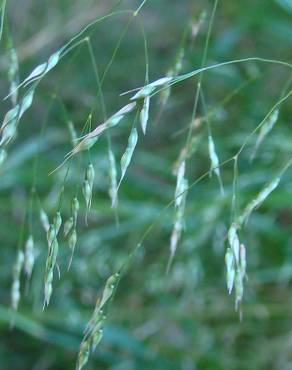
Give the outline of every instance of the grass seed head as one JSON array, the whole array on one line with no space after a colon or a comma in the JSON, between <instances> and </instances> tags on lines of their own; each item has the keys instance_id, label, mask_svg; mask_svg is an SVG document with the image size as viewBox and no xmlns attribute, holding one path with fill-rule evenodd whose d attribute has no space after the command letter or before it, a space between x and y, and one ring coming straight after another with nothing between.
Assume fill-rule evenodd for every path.
<instances>
[{"instance_id":1,"label":"grass seed head","mask_svg":"<svg viewBox=\"0 0 292 370\"><path fill-rule=\"evenodd\" d=\"M84 180L82 190L86 205L87 210L91 209L90 208L91 202L92 190L88 180Z\"/></svg>"},{"instance_id":2,"label":"grass seed head","mask_svg":"<svg viewBox=\"0 0 292 370\"><path fill-rule=\"evenodd\" d=\"M72 201L71 205L71 209L72 215L74 221L74 225L76 226L78 213L80 207L79 202L77 197L75 196Z\"/></svg>"},{"instance_id":3,"label":"grass seed head","mask_svg":"<svg viewBox=\"0 0 292 370\"><path fill-rule=\"evenodd\" d=\"M34 264L35 259L34 244L33 238L31 234L25 244L25 251L24 258L25 256L24 263L24 271L28 278L31 276Z\"/></svg>"},{"instance_id":4,"label":"grass seed head","mask_svg":"<svg viewBox=\"0 0 292 370\"><path fill-rule=\"evenodd\" d=\"M49 219L45 211L41 208L40 211L40 215L39 213L41 223L45 231L48 232L49 228L50 228Z\"/></svg>"},{"instance_id":5,"label":"grass seed head","mask_svg":"<svg viewBox=\"0 0 292 370\"><path fill-rule=\"evenodd\" d=\"M110 182L109 193L111 200L112 204L111 202L112 209L113 208L117 207L118 203L118 199L117 180L117 174L116 163L114 155L111 149L109 147L109 172Z\"/></svg>"},{"instance_id":6,"label":"grass seed head","mask_svg":"<svg viewBox=\"0 0 292 370\"><path fill-rule=\"evenodd\" d=\"M21 294L20 293L20 277L24 262L24 253L20 249L17 254L16 260L14 265L13 268L13 281L11 291L11 305L14 310L18 309L19 302Z\"/></svg>"},{"instance_id":7,"label":"grass seed head","mask_svg":"<svg viewBox=\"0 0 292 370\"><path fill-rule=\"evenodd\" d=\"M95 173L94 167L93 167L92 163L90 163L87 168L86 171L86 180L87 180L89 184L91 189L93 188Z\"/></svg>"},{"instance_id":8,"label":"grass seed head","mask_svg":"<svg viewBox=\"0 0 292 370\"><path fill-rule=\"evenodd\" d=\"M70 232L74 224L74 219L72 215L65 223L64 226L64 236L66 237Z\"/></svg>"},{"instance_id":9,"label":"grass seed head","mask_svg":"<svg viewBox=\"0 0 292 370\"><path fill-rule=\"evenodd\" d=\"M51 224L49 227L48 232L47 230L47 235L48 247L50 248L53 242L53 241L56 237L57 233L56 234L56 229L54 224Z\"/></svg>"},{"instance_id":10,"label":"grass seed head","mask_svg":"<svg viewBox=\"0 0 292 370\"><path fill-rule=\"evenodd\" d=\"M60 228L62 224L62 220L60 212L58 211L55 216L54 219L54 224L56 235L57 236L59 232Z\"/></svg>"},{"instance_id":11,"label":"grass seed head","mask_svg":"<svg viewBox=\"0 0 292 370\"><path fill-rule=\"evenodd\" d=\"M225 257L226 273L226 281L227 285L228 293L231 294L233 288L235 276L235 272L234 257L233 251L228 247L226 251Z\"/></svg>"},{"instance_id":12,"label":"grass seed head","mask_svg":"<svg viewBox=\"0 0 292 370\"><path fill-rule=\"evenodd\" d=\"M146 130L149 117L150 98L149 96L148 96L147 95L144 99L142 108L140 114L140 119L142 130L145 136L146 133Z\"/></svg>"},{"instance_id":13,"label":"grass seed head","mask_svg":"<svg viewBox=\"0 0 292 370\"><path fill-rule=\"evenodd\" d=\"M128 139L128 145L125 152L122 157L121 160L121 171L122 173L120 181L121 182L124 176L131 161L132 156L134 152L138 139L138 135L137 130L134 126L131 131L130 135Z\"/></svg>"},{"instance_id":14,"label":"grass seed head","mask_svg":"<svg viewBox=\"0 0 292 370\"><path fill-rule=\"evenodd\" d=\"M78 354L78 358L77 363L76 370L80 370L85 366L88 361L90 353L90 349L91 345L90 340L86 339L81 342L80 349Z\"/></svg>"}]
</instances>

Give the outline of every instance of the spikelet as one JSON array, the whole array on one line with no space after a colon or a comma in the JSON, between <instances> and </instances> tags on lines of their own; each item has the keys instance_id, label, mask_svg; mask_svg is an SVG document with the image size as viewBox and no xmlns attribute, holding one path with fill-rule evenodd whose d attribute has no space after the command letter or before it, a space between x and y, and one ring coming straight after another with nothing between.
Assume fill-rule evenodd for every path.
<instances>
[{"instance_id":1,"label":"spikelet","mask_svg":"<svg viewBox=\"0 0 292 370\"><path fill-rule=\"evenodd\" d=\"M71 205L71 209L72 215L74 222L74 226L76 227L78 212L80 207L79 202L77 197L75 196L72 201Z\"/></svg>"},{"instance_id":2,"label":"spikelet","mask_svg":"<svg viewBox=\"0 0 292 370\"><path fill-rule=\"evenodd\" d=\"M238 310L240 306L242 301L244 288L243 285L243 277L240 269L239 268L236 270L235 277L235 307L236 311Z\"/></svg>"},{"instance_id":3,"label":"spikelet","mask_svg":"<svg viewBox=\"0 0 292 370\"><path fill-rule=\"evenodd\" d=\"M34 89L30 89L23 97L21 101L10 110L6 114L3 121L1 128L1 132L2 134L0 142L0 147L4 147L13 139L16 134L17 126L18 122L26 110L31 106L33 99Z\"/></svg>"},{"instance_id":4,"label":"spikelet","mask_svg":"<svg viewBox=\"0 0 292 370\"><path fill-rule=\"evenodd\" d=\"M228 293L231 294L233 288L235 276L235 266L234 255L231 249L232 248L227 248L225 256L226 274L226 281L227 285Z\"/></svg>"},{"instance_id":5,"label":"spikelet","mask_svg":"<svg viewBox=\"0 0 292 370\"><path fill-rule=\"evenodd\" d=\"M93 188L95 173L94 167L93 167L92 163L90 163L87 168L86 173L86 179L87 179L91 189L92 190Z\"/></svg>"},{"instance_id":6,"label":"spikelet","mask_svg":"<svg viewBox=\"0 0 292 370\"><path fill-rule=\"evenodd\" d=\"M64 227L64 235L65 237L69 235L67 234L69 234L71 230L74 225L74 219L72 216L65 222Z\"/></svg>"},{"instance_id":7,"label":"spikelet","mask_svg":"<svg viewBox=\"0 0 292 370\"><path fill-rule=\"evenodd\" d=\"M147 95L144 99L142 108L140 114L140 119L142 130L145 136L146 133L146 130L149 117L150 98L149 96L148 96Z\"/></svg>"},{"instance_id":8,"label":"spikelet","mask_svg":"<svg viewBox=\"0 0 292 370\"><path fill-rule=\"evenodd\" d=\"M86 223L87 221L87 217L89 210L90 212L91 204L92 190L89 183L87 179L85 179L83 183L82 190L83 195L85 200L86 206Z\"/></svg>"},{"instance_id":9,"label":"spikelet","mask_svg":"<svg viewBox=\"0 0 292 370\"><path fill-rule=\"evenodd\" d=\"M57 258L58 252L58 242L56 236L55 236L51 243L49 247L47 261L46 259L45 277L44 279L45 283L44 290L44 307L49 305L47 304L49 304L53 288L52 288L54 269L56 265Z\"/></svg>"},{"instance_id":10,"label":"spikelet","mask_svg":"<svg viewBox=\"0 0 292 370\"><path fill-rule=\"evenodd\" d=\"M183 192L185 187L185 164L185 160L183 160L180 165L177 172L177 180L175 194L175 206L178 207L179 207L182 201L184 196Z\"/></svg>"},{"instance_id":11,"label":"spikelet","mask_svg":"<svg viewBox=\"0 0 292 370\"><path fill-rule=\"evenodd\" d=\"M119 124L122 119L136 108L137 104L136 101L128 104L121 109L109 118L103 123L99 125L92 131L83 137L79 143L74 147L72 151L67 154L66 158L68 159L72 156L75 155L81 151L91 148L95 143L101 134L105 131Z\"/></svg>"},{"instance_id":12,"label":"spikelet","mask_svg":"<svg viewBox=\"0 0 292 370\"><path fill-rule=\"evenodd\" d=\"M76 229L77 219L79 208L79 203L77 197L75 196L72 201L71 206L71 215L69 219L66 222L64 226L64 233L65 237L68 237L68 244L71 251L71 254L68 266L68 270L70 269L72 262L77 241L77 234ZM91 168L86 176L89 177L90 180L93 186L94 171L93 173Z\"/></svg>"},{"instance_id":13,"label":"spikelet","mask_svg":"<svg viewBox=\"0 0 292 370\"><path fill-rule=\"evenodd\" d=\"M121 178L119 184L120 185L124 177L128 167L130 163L138 140L138 135L137 130L134 126L131 131L130 135L128 139L128 145L125 152L122 157L121 160Z\"/></svg>"},{"instance_id":14,"label":"spikelet","mask_svg":"<svg viewBox=\"0 0 292 370\"><path fill-rule=\"evenodd\" d=\"M60 228L62 224L62 220L60 212L58 211L55 216L54 219L54 223L56 237L58 235Z\"/></svg>"},{"instance_id":15,"label":"spikelet","mask_svg":"<svg viewBox=\"0 0 292 370\"><path fill-rule=\"evenodd\" d=\"M103 328L99 328L101 329L95 330L92 334L92 341L91 348L92 346L92 351L94 351L102 339L103 335Z\"/></svg>"},{"instance_id":16,"label":"spikelet","mask_svg":"<svg viewBox=\"0 0 292 370\"><path fill-rule=\"evenodd\" d=\"M85 215L86 222L87 224L87 217L91 207L92 197L93 186L95 173L93 165L90 163L87 168L86 170L85 179L83 183L82 190L83 195L85 200L86 206L86 217Z\"/></svg>"},{"instance_id":17,"label":"spikelet","mask_svg":"<svg viewBox=\"0 0 292 370\"><path fill-rule=\"evenodd\" d=\"M13 267L13 281L11 291L11 304L12 308L16 311L18 308L20 297L21 296L20 291L20 277L24 262L24 254L20 249L17 254L16 262L15 263Z\"/></svg>"},{"instance_id":18,"label":"spikelet","mask_svg":"<svg viewBox=\"0 0 292 370\"><path fill-rule=\"evenodd\" d=\"M215 149L215 145L212 137L211 134L208 135L209 153L211 163L210 170L210 177L213 171L216 175L218 179L220 187L221 194L223 195L224 193L223 185L222 183L219 165L219 160Z\"/></svg>"},{"instance_id":19,"label":"spikelet","mask_svg":"<svg viewBox=\"0 0 292 370\"><path fill-rule=\"evenodd\" d=\"M37 79L41 78L53 68L56 66L59 60L60 56L60 50L59 50L53 54L49 57L48 61L36 67L23 82L26 86L27 85L31 83Z\"/></svg>"},{"instance_id":20,"label":"spikelet","mask_svg":"<svg viewBox=\"0 0 292 370\"><path fill-rule=\"evenodd\" d=\"M118 204L118 198L117 179L117 174L116 163L114 155L110 147L109 149L109 172L110 182L109 193L111 200L111 207L113 208L117 208Z\"/></svg>"},{"instance_id":21,"label":"spikelet","mask_svg":"<svg viewBox=\"0 0 292 370\"><path fill-rule=\"evenodd\" d=\"M231 249L234 255L235 260L237 265L239 264L240 248L240 244L239 239L237 233L237 227L236 223L232 223L228 231L228 241Z\"/></svg>"},{"instance_id":22,"label":"spikelet","mask_svg":"<svg viewBox=\"0 0 292 370\"><path fill-rule=\"evenodd\" d=\"M178 242L180 239L181 235L184 225L184 218L185 202L187 194L188 184L188 180L183 177L179 181L179 188L180 190L179 194L177 194L175 199L180 198L179 204L176 206L176 210L173 230L172 231L170 243L170 255L167 267L167 272L169 271L175 254L177 248ZM181 176L180 171L178 171L178 176Z\"/></svg>"},{"instance_id":23,"label":"spikelet","mask_svg":"<svg viewBox=\"0 0 292 370\"><path fill-rule=\"evenodd\" d=\"M30 279L32 272L34 264L35 259L34 244L33 238L31 234L25 244L24 261L24 268L25 274L26 274L28 279Z\"/></svg>"},{"instance_id":24,"label":"spikelet","mask_svg":"<svg viewBox=\"0 0 292 370\"><path fill-rule=\"evenodd\" d=\"M246 259L246 249L244 245L242 243L240 246L240 268L242 276L243 279L246 275L246 264L247 266Z\"/></svg>"},{"instance_id":25,"label":"spikelet","mask_svg":"<svg viewBox=\"0 0 292 370\"><path fill-rule=\"evenodd\" d=\"M84 336L81 343L78 356L76 369L81 370L88 361L90 353L93 352L102 339L103 333L103 327L106 317L104 314L104 309L110 300L112 298L120 278L120 273L115 273L107 279L102 295L101 300L96 302L96 305L91 318L86 327L85 331Z\"/></svg>"},{"instance_id":26,"label":"spikelet","mask_svg":"<svg viewBox=\"0 0 292 370\"><path fill-rule=\"evenodd\" d=\"M252 152L251 160L253 160L254 159L259 148L261 144L265 138L273 128L278 119L279 113L279 109L275 109L271 114L266 120L262 126L261 126L257 139L254 149L253 154Z\"/></svg>"},{"instance_id":27,"label":"spikelet","mask_svg":"<svg viewBox=\"0 0 292 370\"><path fill-rule=\"evenodd\" d=\"M56 66L59 61L63 48L60 49L49 57L48 61L35 67L29 75L12 91L10 91L9 95L6 96L5 99L9 97L13 94L22 86L27 86L32 83L42 78L52 69Z\"/></svg>"},{"instance_id":28,"label":"spikelet","mask_svg":"<svg viewBox=\"0 0 292 370\"><path fill-rule=\"evenodd\" d=\"M244 245L240 243L237 233L238 224L232 223L228 231L228 240L229 246L226 251L225 257L226 273L226 282L229 295L235 287L235 306L236 312L240 308L243 296L244 288L243 280L246 276L246 249ZM241 308L239 312L241 320L242 314Z\"/></svg>"},{"instance_id":29,"label":"spikelet","mask_svg":"<svg viewBox=\"0 0 292 370\"><path fill-rule=\"evenodd\" d=\"M49 249L53 241L56 237L57 234L56 233L55 225L53 224L52 223L49 227L48 231L47 232L47 237L48 247Z\"/></svg>"},{"instance_id":30,"label":"spikelet","mask_svg":"<svg viewBox=\"0 0 292 370\"><path fill-rule=\"evenodd\" d=\"M133 101L141 99L145 99L145 97L149 96L159 87L166 86L172 82L173 78L171 77L163 77L147 85L142 88L132 97L129 99Z\"/></svg>"},{"instance_id":31,"label":"spikelet","mask_svg":"<svg viewBox=\"0 0 292 370\"><path fill-rule=\"evenodd\" d=\"M80 370L85 366L88 361L90 353L90 349L91 345L90 340L86 339L81 342L81 343L78 355L76 370Z\"/></svg>"},{"instance_id":32,"label":"spikelet","mask_svg":"<svg viewBox=\"0 0 292 370\"><path fill-rule=\"evenodd\" d=\"M110 276L106 282L104 290L102 296L99 306L99 310L101 310L111 298L116 288L118 282L120 278L120 274L118 273L116 273L111 276Z\"/></svg>"},{"instance_id":33,"label":"spikelet","mask_svg":"<svg viewBox=\"0 0 292 370\"><path fill-rule=\"evenodd\" d=\"M56 266L59 247L57 236L59 232L62 222L60 211L58 211L55 216L53 222L50 226L47 233L48 251L46 262L44 281L44 304L43 308L49 304L53 288L52 283L53 283L54 269Z\"/></svg>"},{"instance_id":34,"label":"spikelet","mask_svg":"<svg viewBox=\"0 0 292 370\"><path fill-rule=\"evenodd\" d=\"M68 270L70 269L72 262L75 249L75 248L77 241L77 234L76 229L73 229L69 236L68 240L68 244L71 251L71 255L68 266Z\"/></svg>"},{"instance_id":35,"label":"spikelet","mask_svg":"<svg viewBox=\"0 0 292 370\"><path fill-rule=\"evenodd\" d=\"M41 208L40 210L40 214L39 215L41 223L46 233L47 233L50 227L49 220L49 219L45 211Z\"/></svg>"},{"instance_id":36,"label":"spikelet","mask_svg":"<svg viewBox=\"0 0 292 370\"><path fill-rule=\"evenodd\" d=\"M280 176L278 176L264 187L260 192L255 199L254 199L247 205L242 214L239 218L239 221L241 224L248 221L249 218L251 213L260 206L271 193L272 191L276 189L279 184L280 180Z\"/></svg>"}]
</instances>

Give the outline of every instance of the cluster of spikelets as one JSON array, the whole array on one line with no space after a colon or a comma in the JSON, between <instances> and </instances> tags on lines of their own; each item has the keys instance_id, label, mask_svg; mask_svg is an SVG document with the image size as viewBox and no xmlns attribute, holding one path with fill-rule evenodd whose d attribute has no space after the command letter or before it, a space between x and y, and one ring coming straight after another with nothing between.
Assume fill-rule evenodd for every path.
<instances>
[{"instance_id":1,"label":"cluster of spikelets","mask_svg":"<svg viewBox=\"0 0 292 370\"><path fill-rule=\"evenodd\" d=\"M13 278L11 290L11 305L14 311L17 311L21 295L21 274L23 270L28 283L29 283L33 269L34 264L35 260L35 256L34 241L32 235L30 235L25 243L24 250L19 249L17 253L16 260L13 267Z\"/></svg>"},{"instance_id":2,"label":"cluster of spikelets","mask_svg":"<svg viewBox=\"0 0 292 370\"><path fill-rule=\"evenodd\" d=\"M106 283L104 288L100 299L98 299L93 313L91 318L86 327L79 351L77 364L76 369L81 370L87 362L89 358L90 353L93 352L101 340L103 335L103 325L106 319L107 306L114 294L120 279L120 273L115 273L107 279Z\"/></svg>"}]
</instances>

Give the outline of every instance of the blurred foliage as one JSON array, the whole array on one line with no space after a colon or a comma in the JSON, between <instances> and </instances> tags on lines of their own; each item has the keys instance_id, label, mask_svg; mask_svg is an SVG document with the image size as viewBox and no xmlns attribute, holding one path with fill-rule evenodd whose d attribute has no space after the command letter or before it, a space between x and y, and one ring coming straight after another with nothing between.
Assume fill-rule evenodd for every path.
<instances>
[{"instance_id":1,"label":"blurred foliage","mask_svg":"<svg viewBox=\"0 0 292 370\"><path fill-rule=\"evenodd\" d=\"M227 230L230 224L233 174L233 165L230 161L221 170L226 195L221 198L216 177L206 177L190 189L187 198L184 231L170 272L166 274L173 217L173 206L160 213L173 198L176 180L172 173L173 166L185 142L191 118L196 82L194 78L175 86L163 112L158 95L151 100L149 128L145 137L140 132L140 139L131 164L119 191L119 226L115 221L108 194L108 173L107 142L105 136L100 138L89 154L97 172L88 227L84 221L85 207L82 203L78 226L78 240L71 270L66 272L70 252L65 240L60 243L59 259L61 278L55 278L52 299L48 308L43 311L43 279L47 249L45 238L38 216L38 205L34 204L31 214L37 257L30 287L23 297L11 331L10 289L17 248L28 236L28 222L22 223L28 208L34 164L37 163L36 190L44 208L53 218L66 168L47 176L62 160L71 147L67 124L71 119L79 135L93 106L93 125L103 120L88 49L83 45L66 56L38 87L32 107L21 120L16 140L10 145L7 158L0 170L1 301L0 312L1 337L0 356L1 369L25 370L74 369L83 331L108 276L120 268L151 222L157 222L123 276L109 312L103 341L87 365L87 369L130 370L134 369L177 370L211 369L292 370L291 292L292 262L292 170L285 173L279 186L253 215L240 234L248 249L248 280L245 285L242 323L234 309L234 299L226 292L224 257ZM127 97L119 94L143 85L145 76L145 56L140 21L144 27L148 45L150 82L162 76L173 66L186 27L205 10L206 18L196 38L187 37L182 73L199 68L205 43L212 2L200 0L147 0L138 17L129 23L129 14L116 15L88 30L101 76L106 69L119 40L121 44L107 73L102 87L108 113L114 113L127 102ZM222 162L233 156L246 138L279 99L292 73L287 68L254 62L249 62L216 69L204 74L203 87L208 109L213 111L210 121L218 156ZM7 6L0 60L2 98L9 90L7 75L8 62L4 38L11 34L20 62L20 80L91 21L109 12L116 1L70 0L55 1L9 0ZM253 56L292 61L291 0L270 1L248 0L243 2L221 1L216 12L207 59L207 65ZM261 146L254 161L249 161L257 137L253 135L238 159L237 203L240 210L253 199L266 182L272 180L291 157L292 132L289 126L292 114L291 98L281 105L279 119ZM194 153L187 163L187 175L190 184L209 169L207 130L203 120L194 130L196 145ZM83 180L88 157L85 152L70 167L62 203L62 218L69 217L71 200ZM114 154L118 162L125 149L132 122L130 118L111 131ZM117 9L137 9L140 2L132 0L119 1ZM10 107L9 99L1 102L2 117ZM199 116L204 114L200 105Z\"/></svg>"}]
</instances>

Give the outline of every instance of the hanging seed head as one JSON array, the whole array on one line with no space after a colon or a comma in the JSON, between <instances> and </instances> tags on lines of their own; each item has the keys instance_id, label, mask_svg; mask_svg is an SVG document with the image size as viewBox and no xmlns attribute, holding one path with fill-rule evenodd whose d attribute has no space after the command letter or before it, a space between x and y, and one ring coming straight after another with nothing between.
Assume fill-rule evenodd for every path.
<instances>
[{"instance_id":1,"label":"hanging seed head","mask_svg":"<svg viewBox=\"0 0 292 370\"><path fill-rule=\"evenodd\" d=\"M13 274L15 277L20 276L21 271L23 266L24 260L24 254L20 249L18 252L16 261L13 268Z\"/></svg>"},{"instance_id":2,"label":"hanging seed head","mask_svg":"<svg viewBox=\"0 0 292 370\"><path fill-rule=\"evenodd\" d=\"M50 261L49 261L52 267L54 267L56 263L58 252L59 245L58 244L57 238L55 238L52 243L51 246L50 252L49 253L49 257Z\"/></svg>"},{"instance_id":3,"label":"hanging seed head","mask_svg":"<svg viewBox=\"0 0 292 370\"><path fill-rule=\"evenodd\" d=\"M64 236L66 237L70 232L74 224L74 218L72 216L65 222L64 227Z\"/></svg>"},{"instance_id":4,"label":"hanging seed head","mask_svg":"<svg viewBox=\"0 0 292 370\"><path fill-rule=\"evenodd\" d=\"M68 240L69 248L72 250L74 250L77 240L77 234L75 228L71 233Z\"/></svg>"},{"instance_id":5,"label":"hanging seed head","mask_svg":"<svg viewBox=\"0 0 292 370\"><path fill-rule=\"evenodd\" d=\"M54 219L54 224L56 233L56 237L58 235L62 222L62 220L60 212L58 211L55 216Z\"/></svg>"},{"instance_id":6,"label":"hanging seed head","mask_svg":"<svg viewBox=\"0 0 292 370\"><path fill-rule=\"evenodd\" d=\"M235 275L235 303L236 311L241 303L243 296L243 278L240 269L237 269Z\"/></svg>"},{"instance_id":7,"label":"hanging seed head","mask_svg":"<svg viewBox=\"0 0 292 370\"><path fill-rule=\"evenodd\" d=\"M112 296L119 280L119 273L116 273L111 276L108 279L106 283L99 306L99 309L102 309L103 307L109 300Z\"/></svg>"},{"instance_id":8,"label":"hanging seed head","mask_svg":"<svg viewBox=\"0 0 292 370\"><path fill-rule=\"evenodd\" d=\"M142 108L140 114L140 119L142 130L145 136L146 133L146 130L149 117L150 98L149 96L148 96L147 95L144 99Z\"/></svg>"},{"instance_id":9,"label":"hanging seed head","mask_svg":"<svg viewBox=\"0 0 292 370\"><path fill-rule=\"evenodd\" d=\"M101 328L96 331L92 333L92 351L94 351L100 342L103 336L103 329Z\"/></svg>"},{"instance_id":10,"label":"hanging seed head","mask_svg":"<svg viewBox=\"0 0 292 370\"><path fill-rule=\"evenodd\" d=\"M232 252L231 248L227 248L225 256L226 272L226 281L227 285L228 293L231 294L233 288L235 275L234 258L233 252Z\"/></svg>"},{"instance_id":11,"label":"hanging seed head","mask_svg":"<svg viewBox=\"0 0 292 370\"><path fill-rule=\"evenodd\" d=\"M77 365L76 370L81 370L85 365L88 361L90 352L90 342L88 339L84 339L86 340L83 340L80 346L80 348L78 356Z\"/></svg>"},{"instance_id":12,"label":"hanging seed head","mask_svg":"<svg viewBox=\"0 0 292 370\"><path fill-rule=\"evenodd\" d=\"M130 135L128 139L128 144L126 150L122 156L121 161L121 177L120 182L121 182L131 161L133 155L138 139L138 133L136 128L134 126L131 131Z\"/></svg>"},{"instance_id":13,"label":"hanging seed head","mask_svg":"<svg viewBox=\"0 0 292 370\"><path fill-rule=\"evenodd\" d=\"M90 163L87 168L86 171L86 179L88 182L90 186L90 187L92 191L94 181L95 173L94 167L93 167L92 163Z\"/></svg>"},{"instance_id":14,"label":"hanging seed head","mask_svg":"<svg viewBox=\"0 0 292 370\"><path fill-rule=\"evenodd\" d=\"M109 193L111 200L111 206L112 208L117 207L118 203L118 199L117 194L118 196L117 183L117 176L116 163L114 155L111 149L109 147L109 165L110 163L109 170L110 184Z\"/></svg>"},{"instance_id":15,"label":"hanging seed head","mask_svg":"<svg viewBox=\"0 0 292 370\"><path fill-rule=\"evenodd\" d=\"M19 280L14 280L16 281L13 281L11 292L11 304L13 309L16 310L18 309L18 307L20 299L20 284Z\"/></svg>"},{"instance_id":16,"label":"hanging seed head","mask_svg":"<svg viewBox=\"0 0 292 370\"><path fill-rule=\"evenodd\" d=\"M23 252L19 249L17 256L16 261L13 267L13 281L11 291L11 303L13 310L17 310L19 304L20 296L20 276L24 261L24 256Z\"/></svg>"},{"instance_id":17,"label":"hanging seed head","mask_svg":"<svg viewBox=\"0 0 292 370\"><path fill-rule=\"evenodd\" d=\"M5 126L2 131L2 134L0 142L0 147L5 147L16 135L16 122L14 121L12 121Z\"/></svg>"},{"instance_id":18,"label":"hanging seed head","mask_svg":"<svg viewBox=\"0 0 292 370\"><path fill-rule=\"evenodd\" d=\"M34 263L35 258L34 251L34 244L33 237L30 235L25 245L25 251L24 268L25 274L30 278L32 271Z\"/></svg>"},{"instance_id":19,"label":"hanging seed head","mask_svg":"<svg viewBox=\"0 0 292 370\"><path fill-rule=\"evenodd\" d=\"M72 215L73 217L74 223L76 226L78 212L80 207L79 202L76 196L75 196L72 201L71 208Z\"/></svg>"},{"instance_id":20,"label":"hanging seed head","mask_svg":"<svg viewBox=\"0 0 292 370\"><path fill-rule=\"evenodd\" d=\"M44 297L45 295L44 301L44 305L47 306L48 306L52 294L52 290L53 274L53 269L49 269L45 276Z\"/></svg>"},{"instance_id":21,"label":"hanging seed head","mask_svg":"<svg viewBox=\"0 0 292 370\"><path fill-rule=\"evenodd\" d=\"M178 169L177 176L177 180L175 194L175 206L178 207L179 207L183 199L183 193L185 186L185 177L184 179L185 171L185 161L182 161Z\"/></svg>"},{"instance_id":22,"label":"hanging seed head","mask_svg":"<svg viewBox=\"0 0 292 370\"><path fill-rule=\"evenodd\" d=\"M41 223L45 231L48 232L50 226L48 217L45 211L41 208L40 211L40 215L39 213Z\"/></svg>"},{"instance_id":23,"label":"hanging seed head","mask_svg":"<svg viewBox=\"0 0 292 370\"><path fill-rule=\"evenodd\" d=\"M90 185L87 179L85 181L84 179L82 190L83 194L86 204L87 209L89 209L90 208L92 192Z\"/></svg>"},{"instance_id":24,"label":"hanging seed head","mask_svg":"<svg viewBox=\"0 0 292 370\"><path fill-rule=\"evenodd\" d=\"M242 243L240 246L240 267L243 279L246 275L246 249L244 245Z\"/></svg>"},{"instance_id":25,"label":"hanging seed head","mask_svg":"<svg viewBox=\"0 0 292 370\"><path fill-rule=\"evenodd\" d=\"M228 234L228 238L229 244L234 255L236 262L237 266L239 262L239 254L240 244L239 239L237 233L237 225L234 223L233 222L231 226L229 229Z\"/></svg>"},{"instance_id":26,"label":"hanging seed head","mask_svg":"<svg viewBox=\"0 0 292 370\"><path fill-rule=\"evenodd\" d=\"M49 227L47 234L47 238L49 249L51 246L53 241L56 237L56 229L54 224L51 224Z\"/></svg>"}]
</instances>

